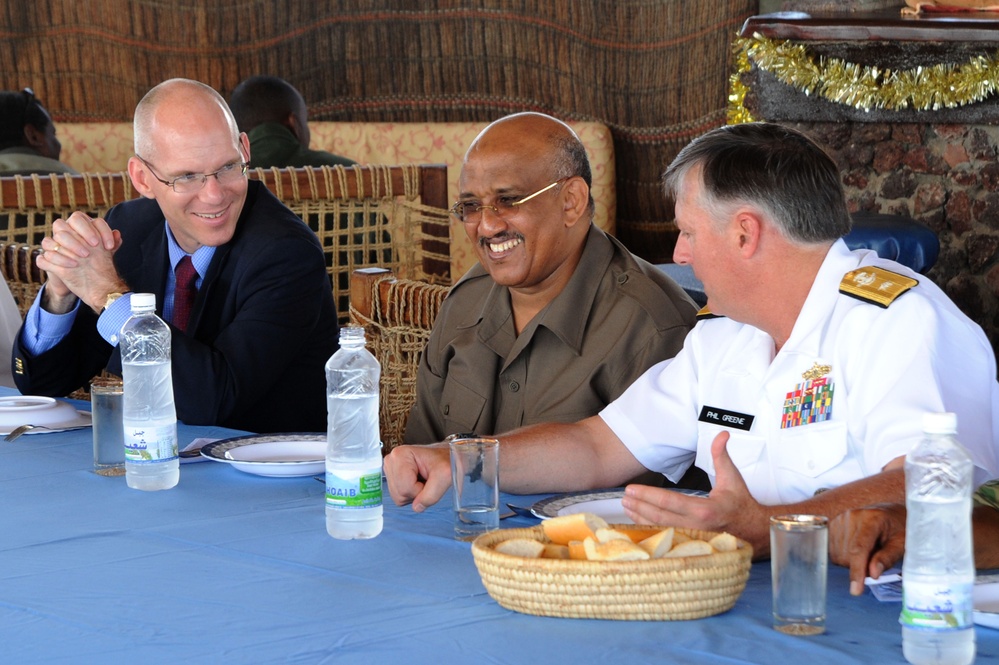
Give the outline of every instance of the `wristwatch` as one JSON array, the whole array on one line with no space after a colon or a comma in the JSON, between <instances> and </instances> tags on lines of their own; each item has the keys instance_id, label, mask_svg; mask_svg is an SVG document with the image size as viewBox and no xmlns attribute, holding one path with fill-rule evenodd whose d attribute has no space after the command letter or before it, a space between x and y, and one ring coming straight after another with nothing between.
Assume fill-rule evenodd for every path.
<instances>
[{"instance_id":1,"label":"wristwatch","mask_svg":"<svg viewBox=\"0 0 999 665\"><path fill-rule=\"evenodd\" d=\"M124 293L118 292L112 292L107 295L103 306L99 313L102 314L111 304L124 295Z\"/></svg>"}]
</instances>

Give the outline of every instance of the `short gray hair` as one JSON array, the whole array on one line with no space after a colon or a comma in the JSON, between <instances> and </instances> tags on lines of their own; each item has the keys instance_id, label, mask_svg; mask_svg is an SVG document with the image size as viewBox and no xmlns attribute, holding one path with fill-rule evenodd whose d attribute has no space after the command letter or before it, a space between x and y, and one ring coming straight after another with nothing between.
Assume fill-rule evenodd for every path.
<instances>
[{"instance_id":1,"label":"short gray hair","mask_svg":"<svg viewBox=\"0 0 999 665\"><path fill-rule=\"evenodd\" d=\"M701 167L702 203L714 216L733 204L752 203L767 213L784 237L794 242L810 244L832 241L850 233L851 222L837 166L818 144L798 131L774 123L749 123L716 128L694 140L681 151L664 173L662 182L666 196L676 200L687 174L695 167Z\"/></svg>"}]
</instances>

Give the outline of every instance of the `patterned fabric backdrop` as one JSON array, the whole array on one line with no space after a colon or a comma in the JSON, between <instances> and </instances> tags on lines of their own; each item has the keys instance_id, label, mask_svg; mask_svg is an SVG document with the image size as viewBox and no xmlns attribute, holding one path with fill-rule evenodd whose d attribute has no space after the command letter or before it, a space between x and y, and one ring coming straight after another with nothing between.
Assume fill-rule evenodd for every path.
<instances>
[{"instance_id":1,"label":"patterned fabric backdrop","mask_svg":"<svg viewBox=\"0 0 999 665\"><path fill-rule=\"evenodd\" d=\"M260 73L284 76L304 93L313 120L425 122L486 121L520 110L540 110L562 118L603 122L613 131L617 164L618 235L635 251L654 260L669 260L672 243L672 209L659 192L660 171L691 138L724 122L731 42L744 20L757 11L757 0L220 0L38 0L0 4L0 84L5 90L31 86L60 122L128 121L137 101L152 85L174 76L201 79L227 96L242 78Z\"/></svg>"}]
</instances>

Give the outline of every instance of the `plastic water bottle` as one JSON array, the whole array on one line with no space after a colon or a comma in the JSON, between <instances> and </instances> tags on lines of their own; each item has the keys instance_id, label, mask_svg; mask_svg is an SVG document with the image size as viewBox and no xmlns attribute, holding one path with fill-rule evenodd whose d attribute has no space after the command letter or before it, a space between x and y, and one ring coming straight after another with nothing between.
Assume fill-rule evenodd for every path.
<instances>
[{"instance_id":1,"label":"plastic water bottle","mask_svg":"<svg viewBox=\"0 0 999 665\"><path fill-rule=\"evenodd\" d=\"M382 460L378 413L380 369L378 361L365 347L364 328L345 326L340 329L339 348L326 363L328 416L326 467L326 525L329 536L340 539L356 539L373 538L381 532L383 524L382 489Z\"/></svg>"},{"instance_id":2,"label":"plastic water bottle","mask_svg":"<svg viewBox=\"0 0 999 665\"><path fill-rule=\"evenodd\" d=\"M928 413L923 418L924 439L907 454L905 463L907 516L905 550L903 565L903 610L901 614L903 654L912 665L964 665L972 663L975 657L975 634L972 622L972 592L975 574L971 526L971 499L973 479L973 465L966 451L956 439L957 417L952 413Z\"/></svg>"},{"instance_id":3,"label":"plastic water bottle","mask_svg":"<svg viewBox=\"0 0 999 665\"><path fill-rule=\"evenodd\" d=\"M142 490L160 490L175 487L179 480L178 442L171 367L171 333L169 328L155 313L155 294L137 293L131 296L132 315L122 327L119 344L122 358L123 386L123 427L124 431L126 482L129 487Z\"/></svg>"}]
</instances>

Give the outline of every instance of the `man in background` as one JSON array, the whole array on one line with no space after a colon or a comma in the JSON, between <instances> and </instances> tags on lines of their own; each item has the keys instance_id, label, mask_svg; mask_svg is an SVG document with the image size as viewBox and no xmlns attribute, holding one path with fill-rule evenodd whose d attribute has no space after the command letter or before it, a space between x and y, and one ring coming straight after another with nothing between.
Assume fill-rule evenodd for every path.
<instances>
[{"instance_id":1,"label":"man in background","mask_svg":"<svg viewBox=\"0 0 999 665\"><path fill-rule=\"evenodd\" d=\"M353 165L355 161L324 151L310 149L311 132L308 125L306 104L300 92L285 80L272 76L255 76L242 81L232 93L230 105L240 131L245 132L250 140L252 168Z\"/></svg>"},{"instance_id":2,"label":"man in background","mask_svg":"<svg viewBox=\"0 0 999 665\"><path fill-rule=\"evenodd\" d=\"M76 174L75 170L59 161L62 146L56 136L56 128L49 114L29 87L19 91L0 91L0 176L60 173Z\"/></svg>"}]
</instances>

